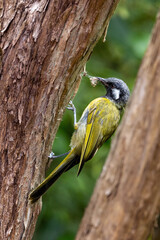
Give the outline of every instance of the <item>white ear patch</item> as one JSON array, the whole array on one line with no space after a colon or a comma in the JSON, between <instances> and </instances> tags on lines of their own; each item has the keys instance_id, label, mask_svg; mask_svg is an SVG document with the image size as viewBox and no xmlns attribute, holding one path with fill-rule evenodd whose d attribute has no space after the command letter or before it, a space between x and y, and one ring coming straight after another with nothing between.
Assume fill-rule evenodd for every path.
<instances>
[{"instance_id":1,"label":"white ear patch","mask_svg":"<svg viewBox=\"0 0 160 240\"><path fill-rule=\"evenodd\" d=\"M120 90L115 88L113 88L112 91L113 96L115 100L119 99L120 95Z\"/></svg>"}]
</instances>

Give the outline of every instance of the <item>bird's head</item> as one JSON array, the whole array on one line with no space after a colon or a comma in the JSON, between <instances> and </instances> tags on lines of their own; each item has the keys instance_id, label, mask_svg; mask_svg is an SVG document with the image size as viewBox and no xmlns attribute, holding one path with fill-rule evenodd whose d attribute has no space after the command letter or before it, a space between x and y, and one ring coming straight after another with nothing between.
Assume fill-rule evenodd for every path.
<instances>
[{"instance_id":1,"label":"bird's head","mask_svg":"<svg viewBox=\"0 0 160 240\"><path fill-rule=\"evenodd\" d=\"M130 92L128 86L127 87L126 83L119 79L115 78L109 78L105 79L103 78L97 77L97 80L101 82L105 87L107 91L106 95L105 96L116 104L119 109L121 109L125 107L128 101L130 94Z\"/></svg>"}]
</instances>

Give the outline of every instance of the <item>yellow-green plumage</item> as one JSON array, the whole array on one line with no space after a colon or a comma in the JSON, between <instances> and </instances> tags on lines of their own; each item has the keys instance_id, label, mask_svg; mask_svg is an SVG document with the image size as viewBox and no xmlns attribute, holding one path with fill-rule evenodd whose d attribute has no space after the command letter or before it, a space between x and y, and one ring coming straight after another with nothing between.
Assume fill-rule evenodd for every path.
<instances>
[{"instance_id":1,"label":"yellow-green plumage","mask_svg":"<svg viewBox=\"0 0 160 240\"><path fill-rule=\"evenodd\" d=\"M96 152L107 139L111 137L118 125L120 118L120 114L121 110L125 107L129 98L130 92L126 84L122 80L115 78L111 78L103 79L105 78L94 77L104 85L107 91L106 96L98 98L92 101L83 112L82 116L77 124L75 124L75 130L72 137L70 145L71 149L67 156L51 173L30 195L30 199L32 203L38 200L47 190L60 176L64 172L68 170L74 166L79 163L78 176L81 171L85 162L92 158Z\"/></svg>"},{"instance_id":2,"label":"yellow-green plumage","mask_svg":"<svg viewBox=\"0 0 160 240\"><path fill-rule=\"evenodd\" d=\"M113 133L117 127L119 122L120 116L120 112L119 110L113 102L108 99L104 97L102 97L94 100L89 104L83 113L81 118L78 123L77 126L78 127L73 134L70 145L71 149L75 149L77 154L78 153L80 157L80 161L78 173L79 174L83 165L85 161L87 161L92 158L95 153L101 146Z\"/></svg>"},{"instance_id":3,"label":"yellow-green plumage","mask_svg":"<svg viewBox=\"0 0 160 240\"><path fill-rule=\"evenodd\" d=\"M105 97L101 97L92 101L87 107L84 111L81 118L78 123L72 137L70 147L71 145L71 151L67 156L51 173L30 195L30 199L32 203L38 200L41 195L46 192L49 187L55 182L64 171L66 171L75 165L79 163L78 176L85 162L92 158L96 152L107 139L113 134L117 127L120 119L120 111L114 102L110 100Z\"/></svg>"}]
</instances>

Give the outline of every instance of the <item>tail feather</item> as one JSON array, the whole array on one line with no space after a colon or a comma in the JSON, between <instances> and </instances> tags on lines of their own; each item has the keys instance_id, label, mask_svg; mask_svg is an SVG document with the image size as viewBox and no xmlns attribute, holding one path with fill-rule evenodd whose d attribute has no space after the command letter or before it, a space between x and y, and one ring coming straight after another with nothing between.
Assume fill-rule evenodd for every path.
<instances>
[{"instance_id":1,"label":"tail feather","mask_svg":"<svg viewBox=\"0 0 160 240\"><path fill-rule=\"evenodd\" d=\"M31 202L32 203L36 202L48 189L61 175L61 174L69 168L73 163L75 157L74 150L74 148L61 163L54 169L51 173L36 189L32 191L29 197L29 198Z\"/></svg>"}]
</instances>

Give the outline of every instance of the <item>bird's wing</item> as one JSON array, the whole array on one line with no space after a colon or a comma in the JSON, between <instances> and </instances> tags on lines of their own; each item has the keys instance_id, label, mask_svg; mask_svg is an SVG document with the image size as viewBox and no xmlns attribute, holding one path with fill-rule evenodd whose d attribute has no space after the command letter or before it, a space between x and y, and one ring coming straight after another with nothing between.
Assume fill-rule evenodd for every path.
<instances>
[{"instance_id":1,"label":"bird's wing","mask_svg":"<svg viewBox=\"0 0 160 240\"><path fill-rule=\"evenodd\" d=\"M98 124L97 123L97 118L96 118L99 113L96 106L89 111L87 120L86 131L84 142L82 146L81 156L79 166L77 175L79 175L83 167L85 161L96 151L97 145L98 140L100 135L100 130L101 126Z\"/></svg>"}]
</instances>

